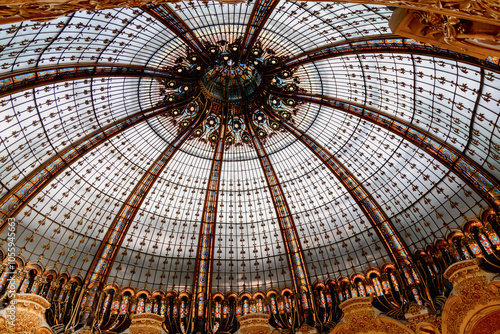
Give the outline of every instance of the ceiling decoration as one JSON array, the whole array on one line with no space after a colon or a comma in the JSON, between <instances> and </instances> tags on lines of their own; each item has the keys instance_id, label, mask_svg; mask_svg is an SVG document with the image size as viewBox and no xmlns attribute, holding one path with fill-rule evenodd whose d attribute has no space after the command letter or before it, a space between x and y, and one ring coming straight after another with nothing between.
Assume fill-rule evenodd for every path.
<instances>
[{"instance_id":1,"label":"ceiling decoration","mask_svg":"<svg viewBox=\"0 0 500 334\"><path fill-rule=\"evenodd\" d=\"M294 299L304 310L317 307L313 288L331 281L355 281L358 274L399 270L412 288L422 279L414 265L416 252L463 229L464 222L480 218L486 210L500 211L499 63L498 59L482 60L389 34L388 20L393 11L385 6L338 3L308 3L266 0L233 4L196 1L77 13L47 22L24 22L0 27L0 109L1 113L0 204L2 218L15 217L19 224L17 237L20 256L96 287L110 286L186 297L180 313L194 310L201 319L212 311L209 299L230 295L283 293L275 308L284 310ZM411 298L420 303L430 297L416 287ZM285 328L287 323L276 318L274 326ZM188 326L187 318L171 326ZM1 228L5 235L6 219Z\"/></svg>"}]
</instances>

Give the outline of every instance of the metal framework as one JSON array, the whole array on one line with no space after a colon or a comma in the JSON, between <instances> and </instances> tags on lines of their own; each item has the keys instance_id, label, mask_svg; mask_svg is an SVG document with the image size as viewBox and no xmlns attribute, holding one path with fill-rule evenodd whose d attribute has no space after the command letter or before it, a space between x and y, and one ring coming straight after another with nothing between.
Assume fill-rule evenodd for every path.
<instances>
[{"instance_id":1,"label":"metal framework","mask_svg":"<svg viewBox=\"0 0 500 334\"><path fill-rule=\"evenodd\" d=\"M309 299L311 290L310 276L306 267L302 248L287 200L279 182L277 175L263 146L257 136L252 124L247 122L247 127L250 133L251 141L255 149L265 177L276 212L281 234L285 244L285 248L290 270L292 271L294 287L295 291L300 294L302 305L304 309L315 306Z\"/></svg>"},{"instance_id":2,"label":"metal framework","mask_svg":"<svg viewBox=\"0 0 500 334\"><path fill-rule=\"evenodd\" d=\"M266 110L268 115L275 121L279 122L283 128L287 130L299 140L312 152L319 158L322 162L336 177L343 185L361 209L370 222L377 234L395 263L404 264L411 262L411 254L407 246L384 211L362 184L357 179L341 162L309 136L289 123L274 116L270 112Z\"/></svg>"},{"instance_id":3,"label":"metal framework","mask_svg":"<svg viewBox=\"0 0 500 334\"><path fill-rule=\"evenodd\" d=\"M200 57L206 61L209 58L208 53L204 45L182 19L177 15L173 9L166 4L162 4L156 5L152 4L150 5L146 5L142 7L143 10L154 17L163 24L187 44L191 50L195 51Z\"/></svg>"},{"instance_id":4,"label":"metal framework","mask_svg":"<svg viewBox=\"0 0 500 334\"><path fill-rule=\"evenodd\" d=\"M385 34L387 35L368 36L330 44L301 54L287 60L279 66L269 71L267 74L274 74L287 68L296 67L312 62L335 57L354 54L379 53L392 53L394 52L412 54L417 53L446 59L450 59L486 68L489 70L500 73L500 65L473 57L455 52L407 38L402 38L392 34Z\"/></svg>"},{"instance_id":5,"label":"metal framework","mask_svg":"<svg viewBox=\"0 0 500 334\"><path fill-rule=\"evenodd\" d=\"M203 208L202 218L197 253L193 286L193 299L196 298L198 305L198 317L204 317L204 310L205 300L209 299L213 270L213 257L215 241L215 235L217 215L217 204L219 193L222 165L224 153L224 139L226 124L222 124L220 128L220 132L215 146L213 158L209 176L207 190ZM223 119L221 123L226 123ZM220 106L215 107L220 108Z\"/></svg>"},{"instance_id":6,"label":"metal framework","mask_svg":"<svg viewBox=\"0 0 500 334\"><path fill-rule=\"evenodd\" d=\"M72 145L67 147L50 158L34 170L22 180L16 184L13 188L0 199L0 234L7 226L7 222L8 218L16 216L24 207L33 198L46 186L68 167L75 162L98 146L126 130L151 118L162 114L173 108L179 107L189 103L192 98L178 102L170 106L160 106L141 111L114 122L92 133L77 141Z\"/></svg>"},{"instance_id":7,"label":"metal framework","mask_svg":"<svg viewBox=\"0 0 500 334\"><path fill-rule=\"evenodd\" d=\"M183 129L179 135L171 142L155 161L134 188L121 208L110 227L94 258L87 274L86 281L91 285L95 282L106 282L108 276L117 254L130 227L142 203L163 170L177 151L193 132L195 127L203 119L201 111L191 125Z\"/></svg>"},{"instance_id":8,"label":"metal framework","mask_svg":"<svg viewBox=\"0 0 500 334\"><path fill-rule=\"evenodd\" d=\"M278 3L278 0L257 0L254 5L250 19L247 25L246 31L243 39L241 53L243 54L242 59L246 60L250 51L257 40L260 33L272 12Z\"/></svg>"},{"instance_id":9,"label":"metal framework","mask_svg":"<svg viewBox=\"0 0 500 334\"><path fill-rule=\"evenodd\" d=\"M384 113L376 109L351 102L337 99L331 97L306 94L295 94L293 96L303 101L315 103L340 110L356 116L382 127L402 137L428 153L457 175L473 189L488 203L498 212L500 212L500 186L494 177L470 158L431 134L405 121Z\"/></svg>"},{"instance_id":10,"label":"metal framework","mask_svg":"<svg viewBox=\"0 0 500 334\"><path fill-rule=\"evenodd\" d=\"M107 77L151 77L168 80L185 81L185 79L167 72L158 69L133 65L123 64L99 64L99 65L88 63L90 64L78 64L78 66L71 66L58 65L54 66L40 67L35 71L28 69L13 72L6 75L0 76L0 98L17 92L55 83L88 78Z\"/></svg>"}]
</instances>

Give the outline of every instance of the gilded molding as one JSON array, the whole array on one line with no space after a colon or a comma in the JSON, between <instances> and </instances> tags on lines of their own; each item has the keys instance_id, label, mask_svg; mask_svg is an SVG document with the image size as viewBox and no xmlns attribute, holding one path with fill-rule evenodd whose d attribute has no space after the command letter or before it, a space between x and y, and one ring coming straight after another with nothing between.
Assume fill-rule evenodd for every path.
<instances>
[{"instance_id":1,"label":"gilded molding","mask_svg":"<svg viewBox=\"0 0 500 334\"><path fill-rule=\"evenodd\" d=\"M500 57L500 25L493 23L478 22L468 19L461 19L454 16L427 11L398 8L394 12L391 18L389 25L393 33L446 49L483 59L492 56Z\"/></svg>"},{"instance_id":2,"label":"gilded molding","mask_svg":"<svg viewBox=\"0 0 500 334\"><path fill-rule=\"evenodd\" d=\"M0 310L0 334L9 334L13 333L26 334L53 334L45 320L45 310L49 308L51 304L43 297L33 294L16 294L14 299L16 302L14 326L10 324L7 315L7 309Z\"/></svg>"},{"instance_id":3,"label":"gilded molding","mask_svg":"<svg viewBox=\"0 0 500 334\"><path fill-rule=\"evenodd\" d=\"M39 21L47 21L62 16L70 14L76 11L87 10L100 10L116 8L131 7L138 7L150 3L154 3L157 1L143 0L54 0L47 0L49 1L37 0L22 1L14 0L0 0L0 23L3 24L28 20Z\"/></svg>"},{"instance_id":4,"label":"gilded molding","mask_svg":"<svg viewBox=\"0 0 500 334\"><path fill-rule=\"evenodd\" d=\"M464 333L466 327L470 327L469 323L474 319L475 323L482 321L489 322L485 317L492 312L489 312L480 318L475 315L482 313L486 309L500 310L500 281L491 281L495 275L484 271L478 265L482 262L478 259L473 259L456 263L450 266L445 272L443 276L449 280L454 286L453 291L444 308L442 318L442 334L455 334Z\"/></svg>"},{"instance_id":5,"label":"gilded molding","mask_svg":"<svg viewBox=\"0 0 500 334\"><path fill-rule=\"evenodd\" d=\"M165 319L164 317L156 314L150 313L142 313L138 314L134 314L130 315L131 323L129 330L130 334L160 334L164 333L162 327L162 323Z\"/></svg>"},{"instance_id":6,"label":"gilded molding","mask_svg":"<svg viewBox=\"0 0 500 334\"><path fill-rule=\"evenodd\" d=\"M332 334L344 334L367 333L375 333L380 334L384 333L389 334L415 334L415 332L396 320L382 316L377 316L380 312L373 307L372 304L373 297L359 297L350 299L340 304L339 307L344 311L344 316L340 323L329 333Z\"/></svg>"},{"instance_id":7,"label":"gilded molding","mask_svg":"<svg viewBox=\"0 0 500 334\"><path fill-rule=\"evenodd\" d=\"M270 334L271 332L269 321L270 315L261 313L252 313L254 314L249 314L239 317L238 320L240 323L240 328L241 334Z\"/></svg>"}]
</instances>

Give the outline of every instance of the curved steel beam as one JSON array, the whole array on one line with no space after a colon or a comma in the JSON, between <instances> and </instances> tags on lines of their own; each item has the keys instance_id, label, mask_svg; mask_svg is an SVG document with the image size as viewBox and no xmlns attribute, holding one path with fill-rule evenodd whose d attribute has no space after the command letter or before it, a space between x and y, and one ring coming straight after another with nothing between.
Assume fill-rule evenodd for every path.
<instances>
[{"instance_id":1,"label":"curved steel beam","mask_svg":"<svg viewBox=\"0 0 500 334\"><path fill-rule=\"evenodd\" d=\"M480 195L496 212L500 212L500 186L498 180L487 171L471 159L461 152L435 136L408 122L370 107L348 101L337 99L331 97L308 94L295 94L287 96L293 96L303 101L310 102L337 109L361 118L386 129L410 142L425 151L442 164L451 170ZM282 97L288 95L280 93Z\"/></svg>"},{"instance_id":2,"label":"curved steel beam","mask_svg":"<svg viewBox=\"0 0 500 334\"><path fill-rule=\"evenodd\" d=\"M74 66L60 65L26 69L19 71L12 72L0 76L0 98L17 92L41 86L64 81L88 78L105 77L152 77L169 80L188 82L183 78L172 74L165 71L153 68L123 64L101 64L97 65L94 63L82 64L80 63Z\"/></svg>"},{"instance_id":3,"label":"curved steel beam","mask_svg":"<svg viewBox=\"0 0 500 334\"><path fill-rule=\"evenodd\" d=\"M7 225L8 218L16 216L25 206L32 199L46 186L68 167L76 161L92 150L113 137L134 126L153 117L163 114L170 109L182 106L190 102L193 99L187 99L169 106L163 105L138 112L114 122L100 129L95 131L62 150L50 158L30 173L13 187L0 200L0 233L2 233Z\"/></svg>"},{"instance_id":4,"label":"curved steel beam","mask_svg":"<svg viewBox=\"0 0 500 334\"><path fill-rule=\"evenodd\" d=\"M376 232L394 262L400 264L407 264L411 262L411 253L385 212L370 194L359 180L336 158L313 139L305 133L287 122L277 117L265 109L269 116L292 134L320 159L325 166L330 170L343 185L361 209Z\"/></svg>"},{"instance_id":5,"label":"curved steel beam","mask_svg":"<svg viewBox=\"0 0 500 334\"><path fill-rule=\"evenodd\" d=\"M247 127L250 134L251 140L259 159L270 193L275 209L285 247L289 267L292 271L294 288L296 292L300 294L302 306L305 310L314 307L314 302L310 300L312 291L310 279L299 237L286 198L273 167L263 145L257 137L252 124L251 125L245 117Z\"/></svg>"},{"instance_id":6,"label":"curved steel beam","mask_svg":"<svg viewBox=\"0 0 500 334\"><path fill-rule=\"evenodd\" d=\"M146 5L142 7L143 10L155 18L170 30L178 37L181 39L208 64L209 58L209 54L204 45L196 36L186 23L176 14L174 10L166 4L152 4Z\"/></svg>"},{"instance_id":7,"label":"curved steel beam","mask_svg":"<svg viewBox=\"0 0 500 334\"><path fill-rule=\"evenodd\" d=\"M91 286L95 282L99 282L102 287L109 275L112 266L129 228L145 198L163 170L177 151L190 136L197 125L203 118L204 110L201 110L191 124L182 130L178 136L172 141L149 168L136 185L121 208L107 232L89 268L85 282Z\"/></svg>"},{"instance_id":8,"label":"curved steel beam","mask_svg":"<svg viewBox=\"0 0 500 334\"><path fill-rule=\"evenodd\" d=\"M209 299L213 270L213 256L215 244L215 239L217 212L217 206L220 184L224 150L224 141L226 124L226 120L222 119L220 129L219 136L215 147L214 152L203 209L197 252L193 290L193 299L196 298L198 305L198 317L204 317L205 309L205 299ZM221 105L213 105L212 108L221 108ZM221 112L223 115L228 113ZM227 109L227 106L222 107Z\"/></svg>"},{"instance_id":9,"label":"curved steel beam","mask_svg":"<svg viewBox=\"0 0 500 334\"><path fill-rule=\"evenodd\" d=\"M496 64L491 62L455 52L407 38L403 38L393 34L385 34L387 35L368 36L346 40L334 43L312 50L303 53L287 60L283 63L274 68L270 69L266 74L274 74L286 68L295 67L308 63L330 58L352 54L381 53L396 53L419 54L454 60L478 66L495 72L500 73L500 64Z\"/></svg>"},{"instance_id":10,"label":"curved steel beam","mask_svg":"<svg viewBox=\"0 0 500 334\"><path fill-rule=\"evenodd\" d=\"M277 0L257 0L254 5L245 33L242 43L242 47L240 51L242 54L242 58L244 62L247 58L250 51L257 40L260 33L272 12L277 5L279 1Z\"/></svg>"}]
</instances>

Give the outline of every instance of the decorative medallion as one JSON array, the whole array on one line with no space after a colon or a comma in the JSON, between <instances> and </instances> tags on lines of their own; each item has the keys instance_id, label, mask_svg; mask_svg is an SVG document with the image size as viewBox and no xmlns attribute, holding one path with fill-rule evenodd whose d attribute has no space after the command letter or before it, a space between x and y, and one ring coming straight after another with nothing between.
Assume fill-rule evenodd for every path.
<instances>
[{"instance_id":1,"label":"decorative medallion","mask_svg":"<svg viewBox=\"0 0 500 334\"><path fill-rule=\"evenodd\" d=\"M208 61L188 51L185 56L176 59L176 65L165 69L171 73L182 78L178 80L159 80L161 85L160 93L163 97L164 102L171 103L191 96L192 102L181 108L172 109L166 116L181 130L190 124L194 116L203 113L204 120L197 127L191 139L195 138L213 146L219 139L221 125L225 127L224 135L225 149L244 144L251 145L250 131L248 129L249 123L255 128L256 134L262 141L281 130L279 123L272 118L281 118L293 123L293 117L296 113L297 100L293 98L283 98L278 94L302 91L298 86L300 82L292 70L285 70L270 74L270 70L275 68L286 59L275 55L275 51L270 49L264 50L258 42L250 51L248 57L244 58L239 40L233 43L222 40L213 45L207 44L206 48L210 57Z\"/></svg>"}]
</instances>

